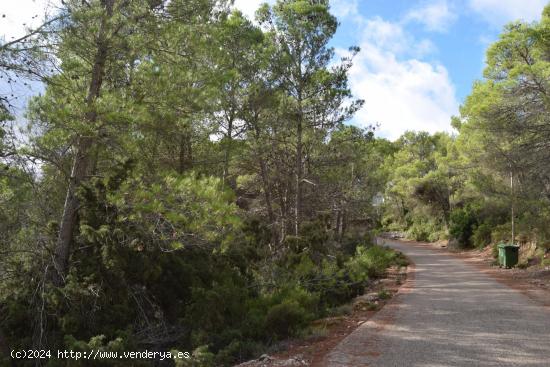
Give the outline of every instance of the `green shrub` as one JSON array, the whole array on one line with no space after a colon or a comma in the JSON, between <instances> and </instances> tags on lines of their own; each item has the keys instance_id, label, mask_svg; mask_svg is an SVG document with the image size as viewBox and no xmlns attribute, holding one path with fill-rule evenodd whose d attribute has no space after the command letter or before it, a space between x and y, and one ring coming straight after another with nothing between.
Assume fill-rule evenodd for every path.
<instances>
[{"instance_id":1,"label":"green shrub","mask_svg":"<svg viewBox=\"0 0 550 367\"><path fill-rule=\"evenodd\" d=\"M351 304L345 304L334 308L330 310L329 316L334 316L332 317L339 316L343 316L352 314L353 310L353 308Z\"/></svg>"},{"instance_id":2,"label":"green shrub","mask_svg":"<svg viewBox=\"0 0 550 367\"><path fill-rule=\"evenodd\" d=\"M511 225L510 223L506 223L501 225L494 227L491 233L491 235L492 241L496 243L496 244L501 243L506 243L510 241L511 237Z\"/></svg>"},{"instance_id":3,"label":"green shrub","mask_svg":"<svg viewBox=\"0 0 550 367\"><path fill-rule=\"evenodd\" d=\"M467 247L471 245L471 237L473 233L474 228L477 222L477 219L474 212L470 208L466 207L467 208L458 208L453 210L450 215L450 222L449 233L452 238L457 240L461 247Z\"/></svg>"},{"instance_id":4,"label":"green shrub","mask_svg":"<svg viewBox=\"0 0 550 367\"><path fill-rule=\"evenodd\" d=\"M308 280L309 285L305 285L307 289L319 295L320 305L320 309L330 308L338 305L351 299L362 291L363 285L359 283L354 283L344 269L338 265L337 261L330 261L325 258L313 277Z\"/></svg>"},{"instance_id":5,"label":"green shrub","mask_svg":"<svg viewBox=\"0 0 550 367\"><path fill-rule=\"evenodd\" d=\"M373 240L376 236L375 232L372 231L360 236L353 236L347 235L343 238L341 242L340 247L342 251L345 256L349 257L353 256L356 252L357 247L361 246L365 247L369 247L375 244Z\"/></svg>"},{"instance_id":6,"label":"green shrub","mask_svg":"<svg viewBox=\"0 0 550 367\"><path fill-rule=\"evenodd\" d=\"M301 329L305 327L312 318L310 314L297 302L293 300L287 300L280 304L274 306L270 308L266 316L266 329L279 339L283 339L296 334Z\"/></svg>"},{"instance_id":7,"label":"green shrub","mask_svg":"<svg viewBox=\"0 0 550 367\"><path fill-rule=\"evenodd\" d=\"M405 267L409 265L410 264L409 260L404 254L400 252L396 252L396 254L394 260L395 265L396 265L399 267Z\"/></svg>"},{"instance_id":8,"label":"green shrub","mask_svg":"<svg viewBox=\"0 0 550 367\"><path fill-rule=\"evenodd\" d=\"M472 241L474 246L478 248L483 248L491 243L491 228L488 224L484 223L481 224L474 229L472 236Z\"/></svg>"},{"instance_id":9,"label":"green shrub","mask_svg":"<svg viewBox=\"0 0 550 367\"><path fill-rule=\"evenodd\" d=\"M550 242L544 242L542 243L537 247L541 247L539 248L545 253L550 252Z\"/></svg>"},{"instance_id":10,"label":"green shrub","mask_svg":"<svg viewBox=\"0 0 550 367\"><path fill-rule=\"evenodd\" d=\"M425 242L430 240L429 239L430 233L429 228L428 228L421 223L415 223L408 229L407 233L407 237L408 237L417 241Z\"/></svg>"},{"instance_id":11,"label":"green shrub","mask_svg":"<svg viewBox=\"0 0 550 367\"><path fill-rule=\"evenodd\" d=\"M407 237L413 239L417 241L426 242L433 242L442 239L446 238L446 233L444 223L438 221L431 218L426 218L420 215L418 217L414 217L407 231Z\"/></svg>"},{"instance_id":12,"label":"green shrub","mask_svg":"<svg viewBox=\"0 0 550 367\"><path fill-rule=\"evenodd\" d=\"M356 255L347 262L346 267L348 269L351 279L355 281L365 281L370 277L380 277L384 275L388 267L392 264L396 257L396 252L388 248L377 246L373 246L367 249L364 247L358 247Z\"/></svg>"},{"instance_id":13,"label":"green shrub","mask_svg":"<svg viewBox=\"0 0 550 367\"><path fill-rule=\"evenodd\" d=\"M215 356L216 366L220 366L233 365L237 364L244 359L250 358L253 356L259 355L262 353L264 346L260 343L254 341L248 340L240 340L234 339L231 343L219 351Z\"/></svg>"}]
</instances>

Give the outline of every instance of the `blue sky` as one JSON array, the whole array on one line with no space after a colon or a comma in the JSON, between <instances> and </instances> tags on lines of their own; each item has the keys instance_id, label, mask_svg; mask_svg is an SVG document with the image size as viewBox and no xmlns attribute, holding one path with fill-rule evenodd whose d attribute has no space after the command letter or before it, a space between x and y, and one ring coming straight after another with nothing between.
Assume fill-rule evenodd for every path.
<instances>
[{"instance_id":1,"label":"blue sky","mask_svg":"<svg viewBox=\"0 0 550 367\"><path fill-rule=\"evenodd\" d=\"M356 59L350 74L350 84L355 96L366 100L364 108L357 114L352 123L363 126L375 123L380 124L379 136L395 139L406 130L451 131L450 116L457 114L459 106L468 94L473 81L482 77L485 49L496 39L504 24L519 19L526 21L537 21L548 0L331 0L332 11L338 18L341 24L332 45L342 54L352 45L360 46L362 50ZM23 32L23 23L28 25L40 19L32 16L44 14L44 9L55 5L60 0L0 0L0 14L6 14L5 18L0 18L0 34L7 39ZM263 0L235 0L235 6L251 17ZM19 90L19 94L31 94L37 91Z\"/></svg>"},{"instance_id":2,"label":"blue sky","mask_svg":"<svg viewBox=\"0 0 550 367\"><path fill-rule=\"evenodd\" d=\"M334 46L342 52L350 45L359 45L362 51L356 59L350 77L352 90L356 96L365 99L365 106L351 122L358 125L380 124L379 136L395 139L406 130L451 131L450 118L458 113L458 108L470 91L473 82L482 77L485 50L495 40L505 24L518 19L531 22L538 20L547 0L331 0L333 13L339 18L341 25L333 42ZM260 1L250 0L237 0L235 5L250 15Z\"/></svg>"}]
</instances>

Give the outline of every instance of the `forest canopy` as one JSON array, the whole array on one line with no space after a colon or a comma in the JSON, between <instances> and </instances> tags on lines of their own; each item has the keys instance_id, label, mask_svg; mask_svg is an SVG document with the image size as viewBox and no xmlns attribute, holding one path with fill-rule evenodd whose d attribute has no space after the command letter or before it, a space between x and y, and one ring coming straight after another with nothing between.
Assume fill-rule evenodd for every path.
<instances>
[{"instance_id":1,"label":"forest canopy","mask_svg":"<svg viewBox=\"0 0 550 367\"><path fill-rule=\"evenodd\" d=\"M11 95L0 95L0 344L0 362L8 366L10 349L133 350L192 351L196 366L231 365L256 356L277 341L300 334L310 322L360 294L369 278L377 278L390 264L400 261L396 253L372 245L374 236L381 231L397 231L419 241L448 240L457 247L482 247L502 241L530 242L545 250L550 242L550 149L548 84L550 73L550 7L546 8L539 23L510 23L488 51L484 78L477 82L452 123L456 133L407 132L394 142L375 136L377 126L350 124L357 111L370 103L353 97L347 76L360 49L351 44L346 55L339 57L330 43L339 25L326 0L282 0L261 7L252 21L224 0L65 0L56 13L21 39L0 43L0 75L6 83L41 82L45 91L29 100L23 124L15 118ZM26 361L28 365L67 365L65 361ZM515 239L510 234L512 215L517 226Z\"/></svg>"}]
</instances>

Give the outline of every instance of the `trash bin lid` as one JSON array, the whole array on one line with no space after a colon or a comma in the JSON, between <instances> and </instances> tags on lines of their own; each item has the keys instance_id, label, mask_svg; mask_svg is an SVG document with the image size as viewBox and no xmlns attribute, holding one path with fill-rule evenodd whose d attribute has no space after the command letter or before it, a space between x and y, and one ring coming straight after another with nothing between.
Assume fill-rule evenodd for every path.
<instances>
[{"instance_id":1,"label":"trash bin lid","mask_svg":"<svg viewBox=\"0 0 550 367\"><path fill-rule=\"evenodd\" d=\"M510 244L503 243L498 245L498 248L519 248L519 245L511 244Z\"/></svg>"}]
</instances>

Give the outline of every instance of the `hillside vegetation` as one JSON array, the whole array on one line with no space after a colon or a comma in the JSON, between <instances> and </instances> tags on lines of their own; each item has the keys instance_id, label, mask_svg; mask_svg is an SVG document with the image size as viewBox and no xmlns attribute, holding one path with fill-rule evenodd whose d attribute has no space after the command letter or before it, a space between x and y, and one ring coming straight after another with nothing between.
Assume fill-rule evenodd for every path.
<instances>
[{"instance_id":1,"label":"hillside vegetation","mask_svg":"<svg viewBox=\"0 0 550 367\"><path fill-rule=\"evenodd\" d=\"M548 94L550 69L549 51L550 10L547 6L539 23L527 24L518 22L507 25L497 41L487 50L487 65L484 71L484 79L475 83L471 94L460 109L460 116L454 117L452 123L458 134L450 136L446 134L407 133L394 143L396 151L384 162L393 168L386 187L385 213L381 223L389 229L406 231L409 237L422 241L451 240L451 244L460 247L480 247L501 242L512 242L512 217L515 225L514 242L533 245L539 248L539 256L548 251L550 242L550 228L547 224L550 218L550 170L547 164L550 158L549 113Z\"/></svg>"},{"instance_id":2,"label":"hillside vegetation","mask_svg":"<svg viewBox=\"0 0 550 367\"><path fill-rule=\"evenodd\" d=\"M422 242L449 239L459 246L483 246L510 239L511 204L515 206L516 241L531 242L543 250L550 241L550 143L548 85L550 73L550 7L537 24L510 23L489 51L485 79L477 82L453 124L458 134L408 132L395 142L375 137L376 126L361 128L347 123L364 104L352 96L347 77L358 47L339 58L329 44L339 26L326 1L284 0L260 8L253 23L223 0L66 0L44 25L19 39L0 43L0 78L7 84L42 82L45 90L30 100L24 115L16 120L13 95L0 95L0 354L4 365L10 365L9 350L36 349L87 351L189 351L194 358L175 361L182 366L228 366L258 355L280 340L306 333L311 321L330 314L333 309L361 293L369 279L381 277L389 266L405 262L396 252L372 245L378 231L402 231ZM17 361L17 365L88 366L90 361L38 359ZM93 365L128 365L115 360L101 360ZM153 366L153 361L132 361L133 365Z\"/></svg>"}]
</instances>

